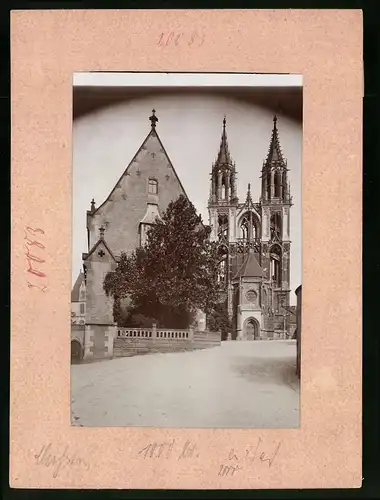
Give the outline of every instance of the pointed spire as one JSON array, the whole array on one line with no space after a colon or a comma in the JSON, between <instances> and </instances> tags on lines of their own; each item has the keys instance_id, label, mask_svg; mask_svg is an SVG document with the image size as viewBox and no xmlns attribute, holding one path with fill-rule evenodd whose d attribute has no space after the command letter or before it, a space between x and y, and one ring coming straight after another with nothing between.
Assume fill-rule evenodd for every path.
<instances>
[{"instance_id":1,"label":"pointed spire","mask_svg":"<svg viewBox=\"0 0 380 500\"><path fill-rule=\"evenodd\" d=\"M232 161L228 147L226 128L226 116L224 116L223 123L223 128L221 140L220 147L216 162L218 165L227 164L232 165Z\"/></svg>"},{"instance_id":2,"label":"pointed spire","mask_svg":"<svg viewBox=\"0 0 380 500\"><path fill-rule=\"evenodd\" d=\"M285 162L282 154L279 137L277 125L277 117L278 116L274 115L273 120L273 127L272 132L269 149L265 164L266 165L276 162L282 163L285 166Z\"/></svg>"},{"instance_id":3,"label":"pointed spire","mask_svg":"<svg viewBox=\"0 0 380 500\"><path fill-rule=\"evenodd\" d=\"M249 206L253 205L253 203L251 193L251 187L250 183L248 183L248 187L246 200L246 204Z\"/></svg>"},{"instance_id":4,"label":"pointed spire","mask_svg":"<svg viewBox=\"0 0 380 500\"><path fill-rule=\"evenodd\" d=\"M155 114L156 112L154 108L152 111L152 114L149 118L149 119L151 122L151 127L154 128L156 127L156 123L158 122L158 119L156 115Z\"/></svg>"}]
</instances>

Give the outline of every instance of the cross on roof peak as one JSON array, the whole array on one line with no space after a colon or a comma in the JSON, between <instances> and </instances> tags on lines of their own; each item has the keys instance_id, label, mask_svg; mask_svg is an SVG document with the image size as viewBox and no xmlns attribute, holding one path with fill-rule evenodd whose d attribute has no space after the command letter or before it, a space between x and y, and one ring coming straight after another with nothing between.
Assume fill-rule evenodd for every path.
<instances>
[{"instance_id":1,"label":"cross on roof peak","mask_svg":"<svg viewBox=\"0 0 380 500\"><path fill-rule=\"evenodd\" d=\"M158 122L158 119L156 115L155 116L156 110L154 109L152 110L152 114L149 118L149 119L151 122L151 127L154 128L156 127L156 123Z\"/></svg>"}]
</instances>

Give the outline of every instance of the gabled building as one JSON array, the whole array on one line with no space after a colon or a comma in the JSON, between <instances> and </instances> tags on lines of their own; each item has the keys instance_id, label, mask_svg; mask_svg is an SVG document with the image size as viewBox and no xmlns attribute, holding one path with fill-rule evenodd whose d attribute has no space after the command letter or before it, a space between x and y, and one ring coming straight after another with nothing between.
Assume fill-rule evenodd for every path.
<instances>
[{"instance_id":1,"label":"gabled building","mask_svg":"<svg viewBox=\"0 0 380 500\"><path fill-rule=\"evenodd\" d=\"M159 218L170 202L186 194L172 163L156 131L158 119L153 109L150 119L150 129L147 136L109 195L98 208L92 199L90 210L87 213L87 229L88 251L82 255L86 290L86 324L84 358L112 356L112 340L116 335L117 326L113 318L113 300L105 295L103 288L104 279L107 273L115 269L122 252L130 253L145 242L148 229Z\"/></svg>"}]
</instances>

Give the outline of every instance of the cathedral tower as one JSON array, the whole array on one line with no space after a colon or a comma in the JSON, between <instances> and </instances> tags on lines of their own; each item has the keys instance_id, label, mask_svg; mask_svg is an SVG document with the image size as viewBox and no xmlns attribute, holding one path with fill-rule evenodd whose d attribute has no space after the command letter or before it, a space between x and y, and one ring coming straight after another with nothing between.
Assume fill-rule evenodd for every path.
<instances>
[{"instance_id":1,"label":"cathedral tower","mask_svg":"<svg viewBox=\"0 0 380 500\"><path fill-rule=\"evenodd\" d=\"M271 295L269 303L269 308L276 323L276 315L282 315L284 310L282 306L289 307L290 261L290 208L292 204L288 179L288 173L287 162L283 157L281 149L277 124L277 116L273 118L273 127L267 159L263 162L261 179L262 183L260 204L262 213L261 264L267 281L271 289ZM277 324L280 320L278 316Z\"/></svg>"},{"instance_id":2,"label":"cathedral tower","mask_svg":"<svg viewBox=\"0 0 380 500\"><path fill-rule=\"evenodd\" d=\"M219 255L220 265L219 280L224 284L227 292L229 281L229 248L236 240L236 212L238 204L238 200L236 188L236 168L229 151L226 128L226 117L224 117L222 133L219 150L217 157L212 166L210 194L208 207L209 213L209 221L212 229L211 236L211 241L219 241Z\"/></svg>"}]
</instances>

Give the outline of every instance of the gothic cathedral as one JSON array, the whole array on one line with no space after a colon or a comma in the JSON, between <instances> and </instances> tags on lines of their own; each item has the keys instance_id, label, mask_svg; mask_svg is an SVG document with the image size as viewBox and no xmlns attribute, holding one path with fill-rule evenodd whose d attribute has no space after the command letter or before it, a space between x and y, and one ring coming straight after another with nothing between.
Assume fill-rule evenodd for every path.
<instances>
[{"instance_id":1,"label":"gothic cathedral","mask_svg":"<svg viewBox=\"0 0 380 500\"><path fill-rule=\"evenodd\" d=\"M226 127L226 119L224 118L220 147L216 160L212 166L210 195L208 204L209 222L212 228L211 239L218 243L219 259L219 278L224 290L223 296L233 327L233 339L270 339L283 336L287 328L286 323L287 311L289 307L290 281L290 211L292 204L288 175L287 162L281 151L276 115L273 120L273 126L268 155L262 166L261 175L261 195L258 202L253 202L249 183L245 201L240 204L237 192L237 172L228 147Z\"/></svg>"}]
</instances>

